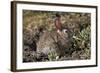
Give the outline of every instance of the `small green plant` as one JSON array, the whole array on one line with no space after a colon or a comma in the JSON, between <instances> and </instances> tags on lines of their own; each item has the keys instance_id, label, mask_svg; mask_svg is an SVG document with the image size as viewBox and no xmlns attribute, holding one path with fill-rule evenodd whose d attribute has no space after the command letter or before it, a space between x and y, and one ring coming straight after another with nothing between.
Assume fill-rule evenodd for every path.
<instances>
[{"instance_id":1,"label":"small green plant","mask_svg":"<svg viewBox=\"0 0 100 73\"><path fill-rule=\"evenodd\" d=\"M50 61L54 61L58 60L59 56L58 58L57 53L53 52L51 52L48 54L48 58Z\"/></svg>"},{"instance_id":2,"label":"small green plant","mask_svg":"<svg viewBox=\"0 0 100 73\"><path fill-rule=\"evenodd\" d=\"M91 34L90 25L87 25L89 26L85 28L81 31L80 31L78 35L74 36L73 37L74 50L78 52L79 51L84 52L80 54L80 57L83 59L90 59L90 53L91 55L90 49L91 43L90 39L91 41L91 37L90 34L91 36L90 32Z\"/></svg>"},{"instance_id":3,"label":"small green plant","mask_svg":"<svg viewBox=\"0 0 100 73\"><path fill-rule=\"evenodd\" d=\"M78 35L74 36L73 37L75 47L76 45L77 47L78 48L90 48L90 43L91 37L90 36L91 30L90 29L90 25L86 28L84 28L81 32L80 31Z\"/></svg>"}]
</instances>

